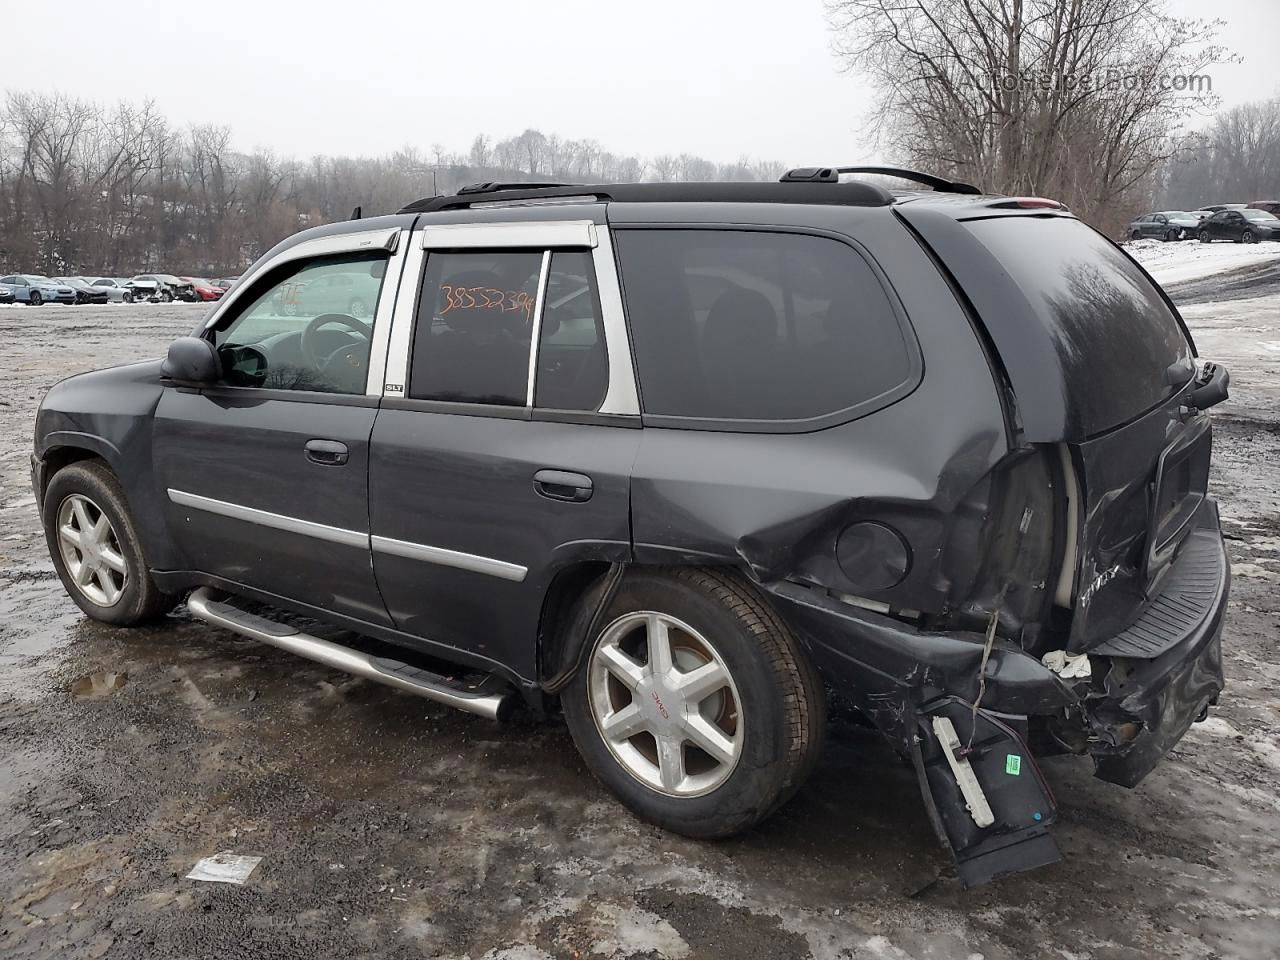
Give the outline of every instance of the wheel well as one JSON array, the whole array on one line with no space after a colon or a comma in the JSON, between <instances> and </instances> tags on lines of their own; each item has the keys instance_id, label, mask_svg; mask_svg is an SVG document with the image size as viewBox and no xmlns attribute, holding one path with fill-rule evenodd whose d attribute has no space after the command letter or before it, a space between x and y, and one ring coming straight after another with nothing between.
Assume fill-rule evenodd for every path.
<instances>
[{"instance_id":1,"label":"wheel well","mask_svg":"<svg viewBox=\"0 0 1280 960\"><path fill-rule=\"evenodd\" d=\"M611 564L603 561L580 561L560 570L554 577L544 597L538 631L539 657L539 680L545 680L554 677L565 669L576 655L578 646L585 637L568 637L566 628L573 617L577 601L609 572Z\"/></svg>"},{"instance_id":2,"label":"wheel well","mask_svg":"<svg viewBox=\"0 0 1280 960\"><path fill-rule=\"evenodd\" d=\"M82 448L66 446L52 448L42 457L45 468L42 478L42 488L37 492L41 501L51 479L57 472L74 463L89 460L98 460L104 462L100 456L92 451Z\"/></svg>"}]
</instances>

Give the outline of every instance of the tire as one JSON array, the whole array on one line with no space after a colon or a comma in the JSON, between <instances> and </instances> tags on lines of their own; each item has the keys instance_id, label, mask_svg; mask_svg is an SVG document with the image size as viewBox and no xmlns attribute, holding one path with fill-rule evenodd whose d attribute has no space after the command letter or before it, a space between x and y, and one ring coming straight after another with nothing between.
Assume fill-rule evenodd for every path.
<instances>
[{"instance_id":1,"label":"tire","mask_svg":"<svg viewBox=\"0 0 1280 960\"><path fill-rule=\"evenodd\" d=\"M1142 235L1140 231L1136 230L1132 230L1130 234L1130 241L1137 241L1142 239Z\"/></svg>"},{"instance_id":2,"label":"tire","mask_svg":"<svg viewBox=\"0 0 1280 960\"><path fill-rule=\"evenodd\" d=\"M1247 229L1242 232L1241 241L1246 244L1257 243L1257 237L1251 230Z\"/></svg>"},{"instance_id":3,"label":"tire","mask_svg":"<svg viewBox=\"0 0 1280 960\"><path fill-rule=\"evenodd\" d=\"M43 298L39 291L32 290L29 296L29 302L31 306L41 306L43 303Z\"/></svg>"},{"instance_id":4,"label":"tire","mask_svg":"<svg viewBox=\"0 0 1280 960\"><path fill-rule=\"evenodd\" d=\"M128 304L132 304L134 299L132 293L126 291L122 296L122 302Z\"/></svg>"},{"instance_id":5,"label":"tire","mask_svg":"<svg viewBox=\"0 0 1280 960\"><path fill-rule=\"evenodd\" d=\"M563 713L575 744L593 774L639 817L675 833L699 839L725 838L757 824L786 802L804 782L818 756L825 729L825 699L821 683L794 636L757 588L736 573L700 568L649 568L629 573L620 586L578 672L562 696ZM607 652L637 641L647 662L650 622L657 616L669 623L672 657L679 675L706 668L714 657L729 678L721 688L700 695L689 709L705 731L709 722L718 728L720 744L733 743L733 762L721 762L684 735L687 713L678 692L655 684L650 663L632 659L626 669L637 668L647 678L632 692L604 665ZM629 712L631 717L651 718L654 724L609 745L600 726ZM679 759L669 790L654 731L663 731Z\"/></svg>"},{"instance_id":6,"label":"tire","mask_svg":"<svg viewBox=\"0 0 1280 960\"><path fill-rule=\"evenodd\" d=\"M173 295L167 290L160 293L159 297L159 301L163 303L169 303L173 301Z\"/></svg>"},{"instance_id":7,"label":"tire","mask_svg":"<svg viewBox=\"0 0 1280 960\"><path fill-rule=\"evenodd\" d=\"M1174 242L1180 240L1180 234L1178 230L1171 229L1165 234L1165 242Z\"/></svg>"},{"instance_id":8,"label":"tire","mask_svg":"<svg viewBox=\"0 0 1280 960\"><path fill-rule=\"evenodd\" d=\"M1201 230L1198 235L1198 238L1201 243L1211 243L1212 239L1206 230Z\"/></svg>"},{"instance_id":9,"label":"tire","mask_svg":"<svg viewBox=\"0 0 1280 960\"><path fill-rule=\"evenodd\" d=\"M46 540L57 573L71 598L92 619L119 626L132 626L160 618L176 605L180 597L162 592L150 576L149 568L119 481L101 461L81 461L61 469L50 479L43 501L43 517ZM60 528L64 522L82 532L87 521L94 530L101 515L110 523L98 546L86 553L65 543ZM81 587L68 563L68 557L101 573L87 573L88 583ZM112 598L106 591L104 578L108 578L119 595ZM109 568L110 559L123 562L124 572Z\"/></svg>"}]
</instances>

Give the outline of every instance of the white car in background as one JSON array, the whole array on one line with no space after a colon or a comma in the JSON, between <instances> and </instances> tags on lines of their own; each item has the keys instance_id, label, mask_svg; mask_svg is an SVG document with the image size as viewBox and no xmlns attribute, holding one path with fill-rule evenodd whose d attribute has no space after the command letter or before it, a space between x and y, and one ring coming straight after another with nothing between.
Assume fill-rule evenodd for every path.
<instances>
[{"instance_id":1,"label":"white car in background","mask_svg":"<svg viewBox=\"0 0 1280 960\"><path fill-rule=\"evenodd\" d=\"M133 293L127 286L129 280L121 278L100 277L98 278L85 278L91 286L105 290L108 296L108 302L115 302L132 303L134 299Z\"/></svg>"}]
</instances>

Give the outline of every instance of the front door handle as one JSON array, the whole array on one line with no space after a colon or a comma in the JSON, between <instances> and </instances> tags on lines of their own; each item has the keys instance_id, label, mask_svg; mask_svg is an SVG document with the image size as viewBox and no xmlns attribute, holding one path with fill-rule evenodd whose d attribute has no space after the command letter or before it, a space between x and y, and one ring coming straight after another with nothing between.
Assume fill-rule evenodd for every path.
<instances>
[{"instance_id":1,"label":"front door handle","mask_svg":"<svg viewBox=\"0 0 1280 960\"><path fill-rule=\"evenodd\" d=\"M319 439L311 439L305 445L306 458L315 463L323 465L345 465L350 457L347 445L338 441Z\"/></svg>"},{"instance_id":2,"label":"front door handle","mask_svg":"<svg viewBox=\"0 0 1280 960\"><path fill-rule=\"evenodd\" d=\"M549 499L570 502L584 502L590 500L593 492L593 482L590 477L579 473L550 469L541 469L534 474L533 483L535 491L540 495Z\"/></svg>"}]
</instances>

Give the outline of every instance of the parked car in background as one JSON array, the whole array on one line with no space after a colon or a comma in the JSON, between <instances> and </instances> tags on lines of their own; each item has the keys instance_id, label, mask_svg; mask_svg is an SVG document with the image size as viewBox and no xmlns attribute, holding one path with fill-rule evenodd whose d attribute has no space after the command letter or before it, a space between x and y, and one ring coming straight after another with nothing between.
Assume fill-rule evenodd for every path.
<instances>
[{"instance_id":1,"label":"parked car in background","mask_svg":"<svg viewBox=\"0 0 1280 960\"><path fill-rule=\"evenodd\" d=\"M381 278L371 276L368 271L360 272L307 271L303 270L292 282L282 285L277 296L277 308L280 313L290 316L301 315L314 316L329 313L341 314L365 320L371 316L381 282Z\"/></svg>"},{"instance_id":2,"label":"parked car in background","mask_svg":"<svg viewBox=\"0 0 1280 960\"><path fill-rule=\"evenodd\" d=\"M1129 226L1129 236L1131 240L1147 238L1155 238L1167 241L1177 241L1193 235L1199 230L1200 220L1188 212L1182 211L1163 211L1145 215L1132 221Z\"/></svg>"},{"instance_id":3,"label":"parked car in background","mask_svg":"<svg viewBox=\"0 0 1280 960\"><path fill-rule=\"evenodd\" d=\"M0 305L12 304L15 300L13 292L8 286L0 285Z\"/></svg>"},{"instance_id":4,"label":"parked car in background","mask_svg":"<svg viewBox=\"0 0 1280 960\"><path fill-rule=\"evenodd\" d=\"M127 284L134 292L135 299L145 299L154 302L170 302L177 300L193 302L199 299L191 283L174 275L156 274L134 276Z\"/></svg>"},{"instance_id":5,"label":"parked car in background","mask_svg":"<svg viewBox=\"0 0 1280 960\"><path fill-rule=\"evenodd\" d=\"M101 277L97 278L86 278L92 286L105 292L110 302L117 302L132 303L134 299L133 291L128 287L129 281L122 278Z\"/></svg>"},{"instance_id":6,"label":"parked car in background","mask_svg":"<svg viewBox=\"0 0 1280 960\"><path fill-rule=\"evenodd\" d=\"M1240 243L1253 243L1263 240L1280 240L1280 218L1262 209L1227 209L1218 211L1203 224L1199 233L1200 241L1206 243L1216 240L1230 240Z\"/></svg>"},{"instance_id":7,"label":"parked car in background","mask_svg":"<svg viewBox=\"0 0 1280 960\"><path fill-rule=\"evenodd\" d=\"M1280 200L1260 200L1249 203L1248 209L1260 209L1280 217Z\"/></svg>"},{"instance_id":8,"label":"parked car in background","mask_svg":"<svg viewBox=\"0 0 1280 960\"><path fill-rule=\"evenodd\" d=\"M191 277L182 277L181 279L191 284L197 297L201 301L215 301L221 298L226 289L217 286L213 281L207 279Z\"/></svg>"},{"instance_id":9,"label":"parked car in background","mask_svg":"<svg viewBox=\"0 0 1280 960\"><path fill-rule=\"evenodd\" d=\"M1230 203L1226 204L1221 204L1205 205L1200 209L1215 213L1225 210L1242 209L1246 209L1248 205L1243 203Z\"/></svg>"},{"instance_id":10,"label":"parked car in background","mask_svg":"<svg viewBox=\"0 0 1280 960\"><path fill-rule=\"evenodd\" d=\"M105 290L92 286L84 277L56 277L55 282L71 287L76 291L76 304L106 304L109 298Z\"/></svg>"},{"instance_id":11,"label":"parked car in background","mask_svg":"<svg viewBox=\"0 0 1280 960\"><path fill-rule=\"evenodd\" d=\"M240 278L236 277L224 277L222 278L216 278L211 281L214 285L225 291L231 288L231 286Z\"/></svg>"},{"instance_id":12,"label":"parked car in background","mask_svg":"<svg viewBox=\"0 0 1280 960\"><path fill-rule=\"evenodd\" d=\"M48 302L56 302L70 304L77 302L76 292L72 287L58 283L50 278L38 275L19 275L0 276L0 284L8 287L14 295L16 301L35 306Z\"/></svg>"}]
</instances>

